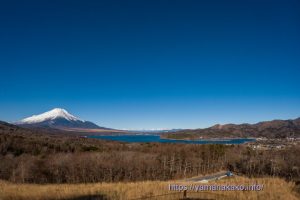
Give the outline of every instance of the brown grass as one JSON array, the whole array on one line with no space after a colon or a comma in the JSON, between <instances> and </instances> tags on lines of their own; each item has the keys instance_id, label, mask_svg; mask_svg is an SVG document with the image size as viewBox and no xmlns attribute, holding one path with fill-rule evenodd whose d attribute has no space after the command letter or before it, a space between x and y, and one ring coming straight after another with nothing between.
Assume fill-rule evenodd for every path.
<instances>
[{"instance_id":1,"label":"brown grass","mask_svg":"<svg viewBox=\"0 0 300 200\"><path fill-rule=\"evenodd\" d=\"M0 200L47 200L70 199L78 197L94 195L104 195L108 199L116 199L125 200L141 198L158 195L170 194L166 196L159 196L148 199L178 199L182 197L184 193L172 192L168 190L168 183L174 184L175 183L183 185L183 184L188 185L193 183L187 182L170 182L150 181L130 183L106 183L84 184L50 184L46 185L28 184L16 184L0 181ZM285 200L296 200L300 198L293 191L294 183L288 183L281 179L277 178L260 178L252 179L241 177L233 177L235 178L225 179L208 183L211 184L231 184L238 185L242 184L246 185L257 184L263 184L264 186L263 191L222 191L206 193L201 192L195 193L187 193L188 197L217 199L221 199L262 200L282 199Z\"/></svg>"}]
</instances>

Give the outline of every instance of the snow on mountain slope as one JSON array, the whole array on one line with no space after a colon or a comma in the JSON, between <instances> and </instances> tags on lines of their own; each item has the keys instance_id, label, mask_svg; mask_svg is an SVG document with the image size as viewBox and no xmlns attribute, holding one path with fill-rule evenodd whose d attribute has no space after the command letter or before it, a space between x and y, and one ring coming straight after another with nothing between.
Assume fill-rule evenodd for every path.
<instances>
[{"instance_id":1,"label":"snow on mountain slope","mask_svg":"<svg viewBox=\"0 0 300 200\"><path fill-rule=\"evenodd\" d=\"M99 126L91 122L82 120L76 117L69 113L64 109L60 108L56 108L46 112L38 115L34 115L30 117L23 119L16 123L17 125L28 128L33 127L53 128L60 129L108 129L104 127L99 127Z\"/></svg>"},{"instance_id":2,"label":"snow on mountain slope","mask_svg":"<svg viewBox=\"0 0 300 200\"><path fill-rule=\"evenodd\" d=\"M78 121L85 122L74 116L69 113L64 109L59 108L55 108L49 111L38 115L34 115L30 117L23 119L18 123L23 124L30 124L43 122L49 120L53 120L58 118L62 118L67 120L70 121Z\"/></svg>"}]
</instances>

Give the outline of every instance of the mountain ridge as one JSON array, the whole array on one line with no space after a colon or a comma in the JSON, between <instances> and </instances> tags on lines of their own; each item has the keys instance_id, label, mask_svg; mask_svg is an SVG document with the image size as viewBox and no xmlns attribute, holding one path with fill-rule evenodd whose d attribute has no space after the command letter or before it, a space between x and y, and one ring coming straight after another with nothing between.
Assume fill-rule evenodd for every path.
<instances>
[{"instance_id":1,"label":"mountain ridge","mask_svg":"<svg viewBox=\"0 0 300 200\"><path fill-rule=\"evenodd\" d=\"M164 136L170 138L184 139L207 138L218 138L227 137L231 138L238 137L256 137L277 138L296 137L300 137L300 118L295 119L283 120L277 120L279 119L268 121L264 121L253 124L246 123L240 124L217 124L207 128L199 129L188 129L180 131L168 133Z\"/></svg>"},{"instance_id":2,"label":"mountain ridge","mask_svg":"<svg viewBox=\"0 0 300 200\"><path fill-rule=\"evenodd\" d=\"M70 121L80 121L84 122L84 120L82 120L72 115L64 109L60 108L55 108L51 110L38 115L34 115L30 117L25 118L21 120L20 119L20 123L26 124L37 123L42 122L46 120L52 120L58 118L64 118Z\"/></svg>"},{"instance_id":3,"label":"mountain ridge","mask_svg":"<svg viewBox=\"0 0 300 200\"><path fill-rule=\"evenodd\" d=\"M32 127L52 128L61 129L77 128L84 129L108 129L110 128L101 127L92 122L83 120L79 118L74 116L64 109L60 108L55 108L51 110L40 114L25 118L13 124L23 127L31 128Z\"/></svg>"}]
</instances>

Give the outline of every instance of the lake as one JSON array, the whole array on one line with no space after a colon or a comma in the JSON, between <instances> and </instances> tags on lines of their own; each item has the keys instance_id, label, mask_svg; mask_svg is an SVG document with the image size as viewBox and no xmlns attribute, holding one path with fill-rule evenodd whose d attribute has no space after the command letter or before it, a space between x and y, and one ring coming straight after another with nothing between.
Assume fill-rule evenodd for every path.
<instances>
[{"instance_id":1,"label":"lake","mask_svg":"<svg viewBox=\"0 0 300 200\"><path fill-rule=\"evenodd\" d=\"M123 142L127 142L131 143L135 142L144 143L154 142L165 143L175 143L194 144L243 144L243 143L255 141L255 139L244 138L230 139L213 139L185 140L165 139L160 137L159 135L107 135L105 136L88 136L88 138L100 139L118 141Z\"/></svg>"}]
</instances>

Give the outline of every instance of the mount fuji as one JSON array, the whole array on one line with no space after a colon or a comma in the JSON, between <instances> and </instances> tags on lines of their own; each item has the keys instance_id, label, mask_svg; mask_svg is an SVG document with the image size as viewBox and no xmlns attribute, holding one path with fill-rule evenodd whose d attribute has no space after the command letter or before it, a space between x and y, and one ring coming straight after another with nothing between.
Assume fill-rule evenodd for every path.
<instances>
[{"instance_id":1,"label":"mount fuji","mask_svg":"<svg viewBox=\"0 0 300 200\"><path fill-rule=\"evenodd\" d=\"M15 124L20 126L27 127L40 127L47 128L66 129L107 129L103 127L100 127L97 125L89 121L85 121L78 118L71 114L67 111L65 109L59 108L55 108L49 111L38 115L34 115L30 117L20 120Z\"/></svg>"}]
</instances>

